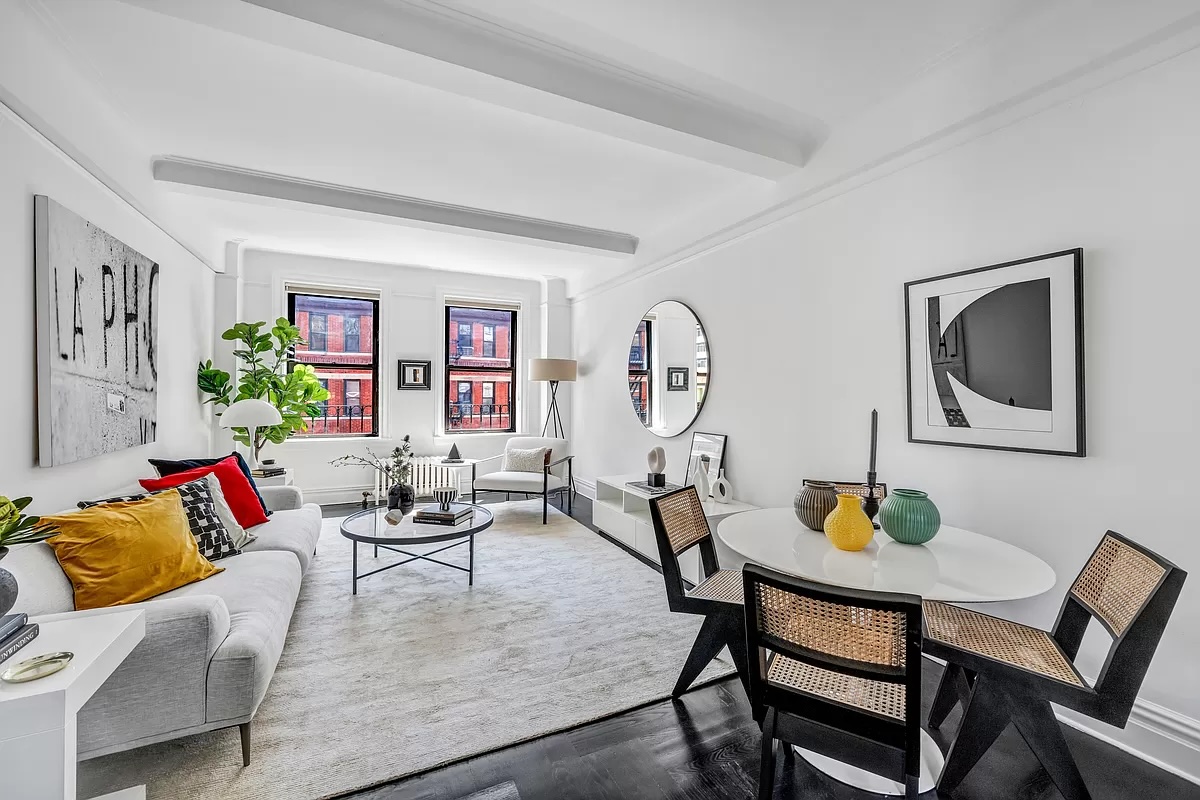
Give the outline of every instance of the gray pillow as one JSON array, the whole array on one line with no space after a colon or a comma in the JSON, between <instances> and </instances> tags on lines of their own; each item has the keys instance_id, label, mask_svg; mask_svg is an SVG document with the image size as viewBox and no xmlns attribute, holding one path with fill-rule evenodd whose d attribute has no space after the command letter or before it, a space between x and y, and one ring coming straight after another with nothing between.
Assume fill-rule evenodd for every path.
<instances>
[{"instance_id":1,"label":"gray pillow","mask_svg":"<svg viewBox=\"0 0 1200 800\"><path fill-rule=\"evenodd\" d=\"M506 450L502 471L517 472L542 473L545 465L549 462L550 449L543 447L530 449L512 449Z\"/></svg>"}]
</instances>

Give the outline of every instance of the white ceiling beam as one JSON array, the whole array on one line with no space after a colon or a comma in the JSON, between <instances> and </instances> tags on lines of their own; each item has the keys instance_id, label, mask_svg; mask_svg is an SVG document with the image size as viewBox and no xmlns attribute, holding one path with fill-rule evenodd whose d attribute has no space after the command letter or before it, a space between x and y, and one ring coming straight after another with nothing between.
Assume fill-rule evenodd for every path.
<instances>
[{"instance_id":1,"label":"white ceiling beam","mask_svg":"<svg viewBox=\"0 0 1200 800\"><path fill-rule=\"evenodd\" d=\"M153 159L152 168L154 179L161 182L387 217L420 223L528 239L591 250L626 255L636 254L639 238L629 234L373 191L173 156L164 156Z\"/></svg>"},{"instance_id":2,"label":"white ceiling beam","mask_svg":"<svg viewBox=\"0 0 1200 800\"><path fill-rule=\"evenodd\" d=\"M704 95L533 35L522 29L429 3L374 0L205 0L122 0L133 5L261 41L571 125L767 179L778 180L804 165L824 140L828 128L817 119L795 114L783 121L750 107Z\"/></svg>"}]
</instances>

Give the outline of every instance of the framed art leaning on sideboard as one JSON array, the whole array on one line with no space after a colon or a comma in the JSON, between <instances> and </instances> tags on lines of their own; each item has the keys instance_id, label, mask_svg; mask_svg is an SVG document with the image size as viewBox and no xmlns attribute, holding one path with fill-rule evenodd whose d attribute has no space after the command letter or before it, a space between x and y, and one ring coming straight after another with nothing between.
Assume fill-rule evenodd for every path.
<instances>
[{"instance_id":1,"label":"framed art leaning on sideboard","mask_svg":"<svg viewBox=\"0 0 1200 800\"><path fill-rule=\"evenodd\" d=\"M1073 249L905 283L909 442L1083 457L1085 452L1082 249Z\"/></svg>"}]
</instances>

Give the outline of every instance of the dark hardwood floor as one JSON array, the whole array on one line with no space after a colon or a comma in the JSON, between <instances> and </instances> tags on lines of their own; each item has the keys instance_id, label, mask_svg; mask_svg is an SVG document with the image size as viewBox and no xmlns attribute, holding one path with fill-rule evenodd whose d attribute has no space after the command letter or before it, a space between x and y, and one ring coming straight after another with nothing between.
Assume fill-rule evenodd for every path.
<instances>
[{"instance_id":1,"label":"dark hardwood floor","mask_svg":"<svg viewBox=\"0 0 1200 800\"><path fill-rule=\"evenodd\" d=\"M761 738L738 680L730 678L691 691L678 701L664 700L589 724L496 751L363 792L345 796L349 800L648 800L655 798L714 800L755 798ZM1200 800L1200 788L1096 739L1064 726L1065 734L1094 800ZM1016 731L1010 726L954 794L955 800L1058 800L1062 798ZM836 783L795 757L781 762L775 797L811 800L873 800L879 797ZM926 714L940 675L941 667L927 660L922 690ZM957 728L962 711L955 710L934 738L945 752ZM573 517L593 530L590 500L578 498ZM329 506L326 516L339 516L356 510L356 506ZM939 797L932 791L923 798Z\"/></svg>"}]
</instances>

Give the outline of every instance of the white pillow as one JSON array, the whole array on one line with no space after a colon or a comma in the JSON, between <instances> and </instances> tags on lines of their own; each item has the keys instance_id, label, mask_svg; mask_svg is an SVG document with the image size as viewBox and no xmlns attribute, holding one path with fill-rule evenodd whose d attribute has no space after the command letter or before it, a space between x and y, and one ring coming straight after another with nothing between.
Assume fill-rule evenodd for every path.
<instances>
[{"instance_id":1,"label":"white pillow","mask_svg":"<svg viewBox=\"0 0 1200 800\"><path fill-rule=\"evenodd\" d=\"M503 467L503 471L516 472L542 473L548 458L549 448L542 447L530 449L506 449Z\"/></svg>"},{"instance_id":2,"label":"white pillow","mask_svg":"<svg viewBox=\"0 0 1200 800\"><path fill-rule=\"evenodd\" d=\"M243 549L247 544L256 540L257 536L250 533L239 524L223 494L220 483L214 474L210 473L205 476L211 493L216 514L226 528L235 547L239 550Z\"/></svg>"}]
</instances>

